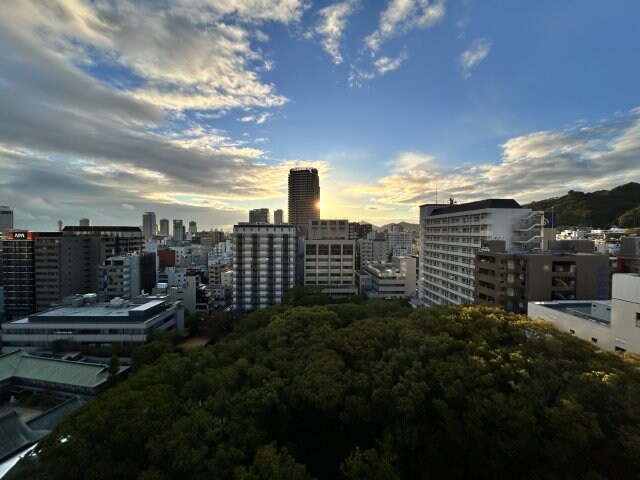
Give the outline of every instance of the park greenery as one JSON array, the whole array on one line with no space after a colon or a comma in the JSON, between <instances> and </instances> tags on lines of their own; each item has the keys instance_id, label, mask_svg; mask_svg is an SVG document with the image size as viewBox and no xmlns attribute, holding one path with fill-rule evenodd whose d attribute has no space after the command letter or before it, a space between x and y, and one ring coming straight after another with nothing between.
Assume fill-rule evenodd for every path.
<instances>
[{"instance_id":1,"label":"park greenery","mask_svg":"<svg viewBox=\"0 0 640 480\"><path fill-rule=\"evenodd\" d=\"M637 359L597 350L594 346L555 329L551 324L498 310L476 306L412 309L405 302L383 301L305 307L289 305L258 311L240 321L230 335L213 345L175 354L162 340L148 345L137 358L137 370L126 380L68 417L9 478L86 480L119 479L156 480L173 479L432 479L576 479L637 478L640 467L640 377Z\"/></svg>"}]
</instances>

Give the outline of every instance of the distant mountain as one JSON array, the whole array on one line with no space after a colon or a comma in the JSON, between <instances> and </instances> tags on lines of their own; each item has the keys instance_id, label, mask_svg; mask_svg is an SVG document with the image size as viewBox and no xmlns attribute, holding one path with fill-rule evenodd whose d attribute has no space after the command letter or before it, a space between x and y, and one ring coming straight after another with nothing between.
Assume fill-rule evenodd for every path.
<instances>
[{"instance_id":1,"label":"distant mountain","mask_svg":"<svg viewBox=\"0 0 640 480\"><path fill-rule=\"evenodd\" d=\"M385 230L391 230L393 226L401 226L404 231L410 231L419 232L419 224L415 224L402 221L404 222L392 223L386 224L382 226L377 226L373 225L373 230L381 232Z\"/></svg>"},{"instance_id":2,"label":"distant mountain","mask_svg":"<svg viewBox=\"0 0 640 480\"><path fill-rule=\"evenodd\" d=\"M608 228L612 226L625 227L634 227L634 216L636 217L636 226L640 226L640 183L632 182L616 187L611 190L603 190L587 193L571 190L563 196L532 202L524 206L534 210L555 211L556 225L579 226L590 226L596 228Z\"/></svg>"}]
</instances>

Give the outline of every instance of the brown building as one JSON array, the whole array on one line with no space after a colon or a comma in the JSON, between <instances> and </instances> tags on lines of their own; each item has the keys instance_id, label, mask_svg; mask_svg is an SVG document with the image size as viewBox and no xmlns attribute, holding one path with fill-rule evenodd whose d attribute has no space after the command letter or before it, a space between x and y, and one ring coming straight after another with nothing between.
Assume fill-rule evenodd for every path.
<instances>
[{"instance_id":1,"label":"brown building","mask_svg":"<svg viewBox=\"0 0 640 480\"><path fill-rule=\"evenodd\" d=\"M609 256L601 254L593 254L594 246L592 241L565 241L549 242L549 250L525 252L505 251L505 242L501 240L492 240L484 243L482 248L476 253L474 298L476 304L498 306L513 312L526 313L528 301L577 300L603 300L609 298L610 286L610 271Z\"/></svg>"}]
</instances>

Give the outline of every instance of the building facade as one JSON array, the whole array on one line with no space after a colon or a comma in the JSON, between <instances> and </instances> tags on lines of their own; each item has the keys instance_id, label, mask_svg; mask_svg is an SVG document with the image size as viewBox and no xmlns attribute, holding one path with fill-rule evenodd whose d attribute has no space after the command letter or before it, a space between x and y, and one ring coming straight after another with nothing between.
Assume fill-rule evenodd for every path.
<instances>
[{"instance_id":1,"label":"building facade","mask_svg":"<svg viewBox=\"0 0 640 480\"><path fill-rule=\"evenodd\" d=\"M169 220L167 219L160 219L159 226L159 235L165 237L169 236Z\"/></svg>"},{"instance_id":2,"label":"building facade","mask_svg":"<svg viewBox=\"0 0 640 480\"><path fill-rule=\"evenodd\" d=\"M311 220L320 220L320 188L318 170L315 168L292 168L289 173L288 182L288 224L296 226L302 226L306 227Z\"/></svg>"},{"instance_id":3,"label":"building facade","mask_svg":"<svg viewBox=\"0 0 640 480\"><path fill-rule=\"evenodd\" d=\"M176 242L184 241L185 239L185 228L181 219L174 219L173 222L173 237Z\"/></svg>"},{"instance_id":4,"label":"building facade","mask_svg":"<svg viewBox=\"0 0 640 480\"><path fill-rule=\"evenodd\" d=\"M509 311L526 314L528 301L577 300L609 300L609 289L610 260L607 255L592 253L594 248L592 241L550 241L550 249L546 251L506 251L504 240L487 241L475 256L475 288L474 293L475 303L483 305L499 306Z\"/></svg>"},{"instance_id":5,"label":"building facade","mask_svg":"<svg viewBox=\"0 0 640 480\"><path fill-rule=\"evenodd\" d=\"M371 231L367 234L366 238L357 239L357 262L358 268L362 269L367 263L376 262L383 262L387 261L389 257L388 252L388 244L384 233L376 232Z\"/></svg>"},{"instance_id":6,"label":"building facade","mask_svg":"<svg viewBox=\"0 0 640 480\"><path fill-rule=\"evenodd\" d=\"M282 209L276 209L274 212L274 224L283 224L284 222L284 213Z\"/></svg>"},{"instance_id":7,"label":"building facade","mask_svg":"<svg viewBox=\"0 0 640 480\"><path fill-rule=\"evenodd\" d=\"M293 287L295 282L296 232L294 227L286 225L240 224L233 227L233 304L235 309L241 311L250 311L282 303L284 296L289 288Z\"/></svg>"},{"instance_id":8,"label":"building facade","mask_svg":"<svg viewBox=\"0 0 640 480\"><path fill-rule=\"evenodd\" d=\"M311 220L305 243L304 268L304 286L320 286L323 292L335 297L343 297L353 295L357 292L354 285L355 263L355 241L348 238L348 220Z\"/></svg>"},{"instance_id":9,"label":"building facade","mask_svg":"<svg viewBox=\"0 0 640 480\"><path fill-rule=\"evenodd\" d=\"M155 212L145 212L143 215L143 226L142 230L144 239L147 240L151 238L156 235L157 230L156 217Z\"/></svg>"},{"instance_id":10,"label":"building facade","mask_svg":"<svg viewBox=\"0 0 640 480\"><path fill-rule=\"evenodd\" d=\"M413 237L412 232L402 230L400 226L394 225L391 231L385 233L385 237L387 241L388 251L389 255L394 256L404 256L412 254L412 247Z\"/></svg>"},{"instance_id":11,"label":"building facade","mask_svg":"<svg viewBox=\"0 0 640 480\"><path fill-rule=\"evenodd\" d=\"M270 223L270 212L268 208L259 208L257 209L253 209L249 211L249 223Z\"/></svg>"},{"instance_id":12,"label":"building facade","mask_svg":"<svg viewBox=\"0 0 640 480\"><path fill-rule=\"evenodd\" d=\"M6 206L0 206L0 237L2 236L3 232L14 229L14 216L13 211L10 207Z\"/></svg>"},{"instance_id":13,"label":"building facade","mask_svg":"<svg viewBox=\"0 0 640 480\"><path fill-rule=\"evenodd\" d=\"M365 222L349 222L349 239L357 240L361 238L366 238L369 233L373 231L373 225L369 223Z\"/></svg>"},{"instance_id":14,"label":"building facade","mask_svg":"<svg viewBox=\"0 0 640 480\"><path fill-rule=\"evenodd\" d=\"M560 329L594 344L603 349L614 351L640 353L640 274L613 274L612 301L569 301L529 302L528 315L532 318L540 318L552 322Z\"/></svg>"},{"instance_id":15,"label":"building facade","mask_svg":"<svg viewBox=\"0 0 640 480\"><path fill-rule=\"evenodd\" d=\"M413 297L416 292L416 261L415 257L402 256L398 257L393 257L391 262L375 262L369 263L356 273L356 281L359 294L371 299L391 299Z\"/></svg>"},{"instance_id":16,"label":"building facade","mask_svg":"<svg viewBox=\"0 0 640 480\"><path fill-rule=\"evenodd\" d=\"M490 199L459 205L421 205L420 210L420 252L419 299L427 305L452 305L474 303L475 269L475 257L481 246L482 241L497 239L504 240L506 249L529 250L542 247L542 235L543 212L535 212L521 207L514 199Z\"/></svg>"}]
</instances>

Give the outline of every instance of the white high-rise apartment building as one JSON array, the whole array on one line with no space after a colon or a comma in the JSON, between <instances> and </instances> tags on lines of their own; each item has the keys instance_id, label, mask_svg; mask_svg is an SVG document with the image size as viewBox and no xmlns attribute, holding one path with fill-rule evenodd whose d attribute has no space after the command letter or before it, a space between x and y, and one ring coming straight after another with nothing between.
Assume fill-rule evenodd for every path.
<instances>
[{"instance_id":1,"label":"white high-rise apartment building","mask_svg":"<svg viewBox=\"0 0 640 480\"><path fill-rule=\"evenodd\" d=\"M391 231L385 234L388 246L388 252L393 256L399 256L410 255L412 252L412 232L406 231L401 231L399 226L393 226Z\"/></svg>"},{"instance_id":2,"label":"white high-rise apartment building","mask_svg":"<svg viewBox=\"0 0 640 480\"><path fill-rule=\"evenodd\" d=\"M233 232L233 304L235 309L241 311L250 311L282 303L285 292L295 284L295 266L297 241L295 227L283 225L257 224L235 224Z\"/></svg>"},{"instance_id":3,"label":"white high-rise apartment building","mask_svg":"<svg viewBox=\"0 0 640 480\"><path fill-rule=\"evenodd\" d=\"M464 204L437 205L427 204L420 207L419 297L426 305L454 305L474 302L475 260L476 253L480 248L483 240L504 240L508 250L529 250L542 247L543 213L523 208L513 199L488 199Z\"/></svg>"},{"instance_id":4,"label":"white high-rise apartment building","mask_svg":"<svg viewBox=\"0 0 640 480\"><path fill-rule=\"evenodd\" d=\"M143 235L146 240L151 238L156 235L157 230L156 221L156 217L155 212L145 212L143 215Z\"/></svg>"}]
</instances>

